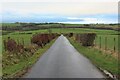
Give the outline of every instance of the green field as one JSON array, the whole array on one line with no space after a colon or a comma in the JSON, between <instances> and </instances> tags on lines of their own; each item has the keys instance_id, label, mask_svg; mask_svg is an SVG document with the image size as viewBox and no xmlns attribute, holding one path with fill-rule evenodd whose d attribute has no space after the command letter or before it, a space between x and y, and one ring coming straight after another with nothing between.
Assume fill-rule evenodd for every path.
<instances>
[{"instance_id":1,"label":"green field","mask_svg":"<svg viewBox=\"0 0 120 80\"><path fill-rule=\"evenodd\" d=\"M11 32L6 35L2 35L2 38L0 35L0 39L1 37L3 42L3 40L7 40L8 37L10 37L16 41L17 43L20 42L18 43L23 43L24 40L24 46L29 46L31 42L31 39L32 35L36 34L37 33L49 33L49 31L50 29L52 33L61 33L59 34L68 33L93 33L93 32L97 34L96 40L95 41L96 45L100 46L99 45L99 39L100 35L102 37L101 44L102 48L106 47L105 46L105 41L104 39L107 35L108 39L107 44L107 48L112 50L114 45L113 39L116 38L116 44L115 42L116 50L118 50L118 35L115 35L119 33L119 32L112 30L101 30L95 29L79 28L51 28L49 29L44 29L28 31L17 31ZM72 43L75 47L77 44L77 50L82 52L89 58L91 58L89 59L98 66L99 66L107 70L112 71L112 73L117 74L117 72L118 72L116 67L117 67L116 59L112 58L111 57L111 55L106 58L107 57L103 55L98 53L98 51L94 51L94 49L92 49L90 53L91 53L93 54L89 55L88 56L89 50L88 48L79 47L79 44L75 43L76 44ZM44 48L37 51L37 53L40 52L40 54L36 54L31 57L27 57L27 58L23 56L22 58L21 56L20 62L18 64L12 65L10 64L12 63L8 62L6 63L10 63L8 67L4 68L3 71L4 75L7 74L7 76L12 76L16 75L16 73L35 63L36 59L37 58L45 51L51 46L54 41L51 41L53 42L49 44L49 46ZM6 60L6 56L7 56L6 52L4 50L4 46L2 43L2 50L3 56L4 58L2 59ZM17 60L17 57L15 56L13 56L13 60ZM109 57L110 58L113 60L110 61ZM109 60L110 62L106 61ZM26 66L24 65L27 64ZM7 32L6 30L5 32ZM85 53L84 51L85 49ZM28 52L27 54L29 54ZM81 49L78 49L79 48ZM100 55L97 55L98 54ZM31 63L28 63L29 62Z\"/></svg>"}]
</instances>

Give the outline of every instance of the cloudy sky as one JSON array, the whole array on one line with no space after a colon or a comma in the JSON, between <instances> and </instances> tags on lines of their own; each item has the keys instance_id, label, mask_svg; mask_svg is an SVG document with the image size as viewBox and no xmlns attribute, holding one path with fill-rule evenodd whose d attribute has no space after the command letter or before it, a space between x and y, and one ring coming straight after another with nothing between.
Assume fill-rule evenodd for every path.
<instances>
[{"instance_id":1,"label":"cloudy sky","mask_svg":"<svg viewBox=\"0 0 120 80\"><path fill-rule=\"evenodd\" d=\"M117 23L118 21L118 0L89 0L89 3L88 0L38 0L18 0L20 1L14 0L0 0L1 2L0 4L2 4L0 8L1 8L0 15L2 15L2 22L53 22L70 23L75 23L79 24L86 23Z\"/></svg>"}]
</instances>

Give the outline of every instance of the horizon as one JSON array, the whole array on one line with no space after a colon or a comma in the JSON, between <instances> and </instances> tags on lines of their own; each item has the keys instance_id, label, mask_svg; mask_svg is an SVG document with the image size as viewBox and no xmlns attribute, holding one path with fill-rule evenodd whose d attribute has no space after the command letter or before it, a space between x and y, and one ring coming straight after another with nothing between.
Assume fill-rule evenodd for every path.
<instances>
[{"instance_id":1,"label":"horizon","mask_svg":"<svg viewBox=\"0 0 120 80\"><path fill-rule=\"evenodd\" d=\"M46 23L44 22L51 23L58 23L75 24L97 24L95 23L104 24L111 24L118 23L118 0L109 0L111 1L105 0L100 1L98 0L90 0L93 2L83 1L76 1L78 0L72 1L74 0L70 1L67 0L59 2L59 0L50 0L46 1L46 0L42 2L42 1L37 2L36 0L24 1L23 0L20 2L21 1L16 1L12 0L11 2L9 1L3 1L2 4L2 9L0 13L2 16L2 22L0 23L12 23L16 22L37 23Z\"/></svg>"},{"instance_id":2,"label":"horizon","mask_svg":"<svg viewBox=\"0 0 120 80\"><path fill-rule=\"evenodd\" d=\"M22 23L28 23L29 25L29 23L42 24L120 24L118 23L66 23L62 22L64 23L56 22L0 22L0 24L7 24L11 23L9 24Z\"/></svg>"}]
</instances>

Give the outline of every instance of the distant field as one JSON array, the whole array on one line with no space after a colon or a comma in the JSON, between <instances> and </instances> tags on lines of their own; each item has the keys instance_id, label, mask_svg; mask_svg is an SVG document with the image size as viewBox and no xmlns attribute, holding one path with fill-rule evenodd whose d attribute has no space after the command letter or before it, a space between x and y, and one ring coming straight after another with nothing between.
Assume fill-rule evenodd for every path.
<instances>
[{"instance_id":1,"label":"distant field","mask_svg":"<svg viewBox=\"0 0 120 80\"><path fill-rule=\"evenodd\" d=\"M86 33L93 32L99 34L117 34L119 32L112 30L102 30L94 29L80 28L63 28L59 29L61 28L55 28L57 29L52 29L51 28L52 32L56 33L54 32L65 33L71 33L69 32L76 33Z\"/></svg>"},{"instance_id":2,"label":"distant field","mask_svg":"<svg viewBox=\"0 0 120 80\"><path fill-rule=\"evenodd\" d=\"M21 25L18 23L0 23L0 26L1 24L4 28L5 26L12 27L16 27Z\"/></svg>"},{"instance_id":3,"label":"distant field","mask_svg":"<svg viewBox=\"0 0 120 80\"><path fill-rule=\"evenodd\" d=\"M80 28L51 28L51 30L50 28L51 32L56 33L71 33L69 32L74 33L85 33L88 32L86 33L93 32L99 34L116 34L120 33L120 32L112 30L102 30L94 29ZM48 33L49 29L42 29L38 30L26 31L19 32L17 31L9 34L13 34L26 33L34 33L32 34L37 33Z\"/></svg>"}]
</instances>

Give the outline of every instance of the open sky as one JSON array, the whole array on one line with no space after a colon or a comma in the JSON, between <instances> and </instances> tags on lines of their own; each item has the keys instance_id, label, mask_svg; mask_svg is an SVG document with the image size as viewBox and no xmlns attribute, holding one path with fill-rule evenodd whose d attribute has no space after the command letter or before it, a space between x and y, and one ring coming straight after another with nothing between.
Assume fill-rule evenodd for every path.
<instances>
[{"instance_id":1,"label":"open sky","mask_svg":"<svg viewBox=\"0 0 120 80\"><path fill-rule=\"evenodd\" d=\"M2 22L53 22L70 23L82 24L85 23L117 23L118 21L118 0L0 0L1 2L1 8L0 15L2 15Z\"/></svg>"}]
</instances>

